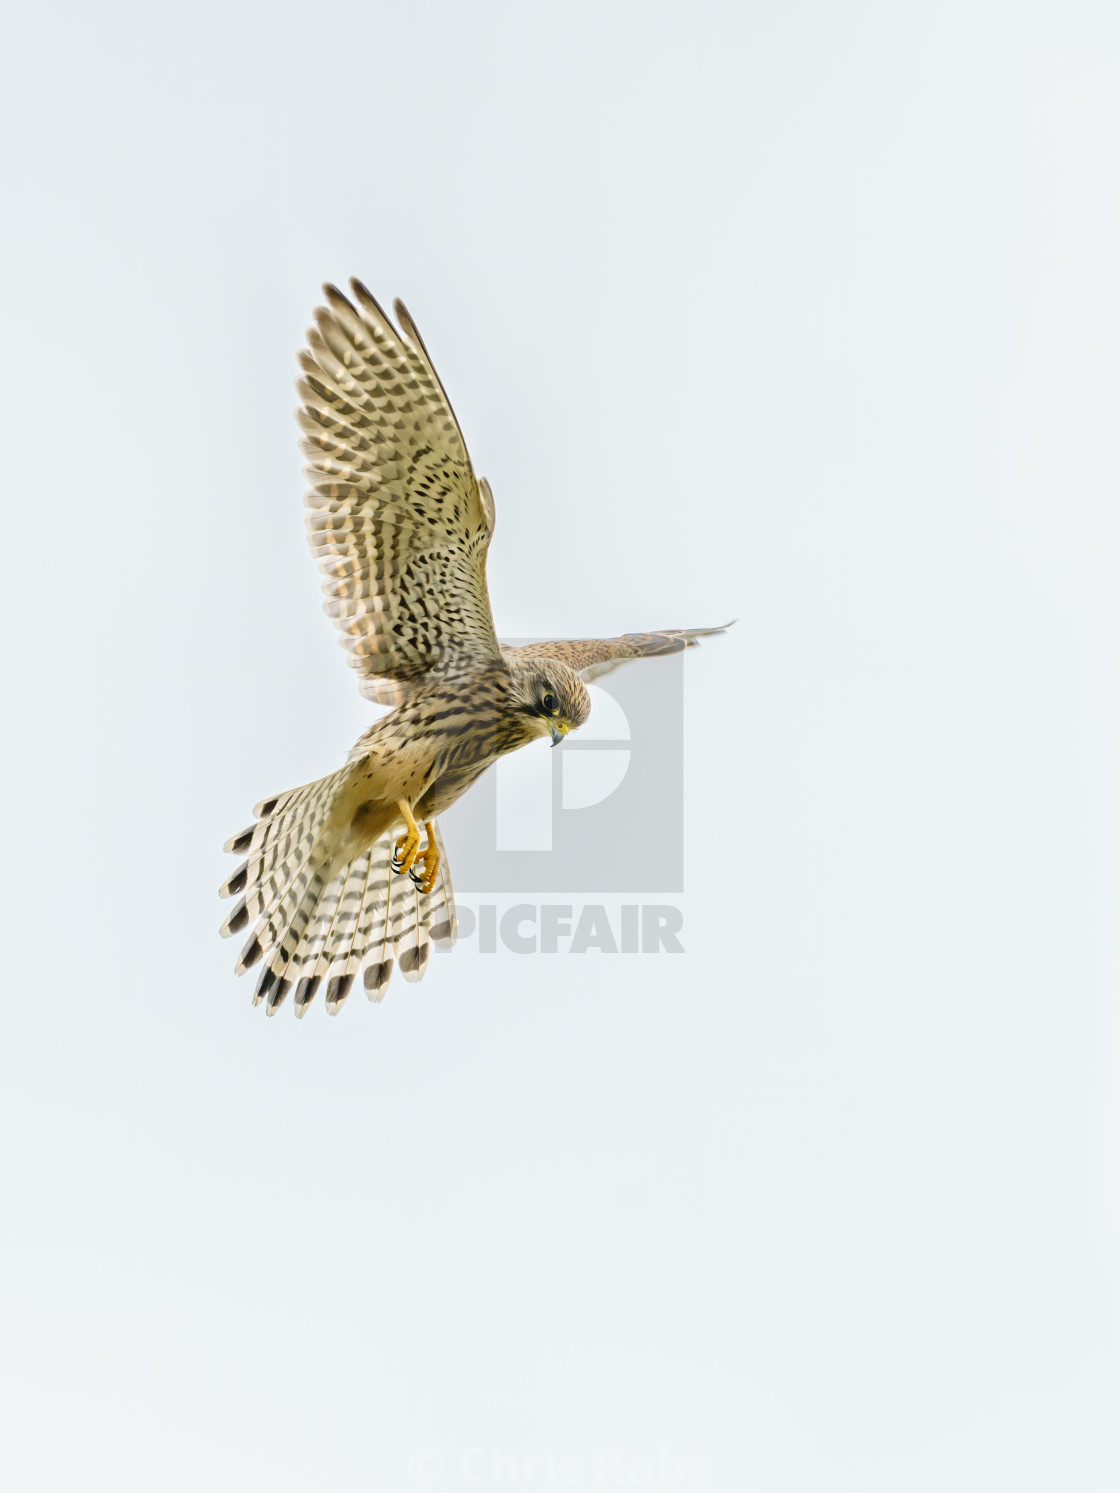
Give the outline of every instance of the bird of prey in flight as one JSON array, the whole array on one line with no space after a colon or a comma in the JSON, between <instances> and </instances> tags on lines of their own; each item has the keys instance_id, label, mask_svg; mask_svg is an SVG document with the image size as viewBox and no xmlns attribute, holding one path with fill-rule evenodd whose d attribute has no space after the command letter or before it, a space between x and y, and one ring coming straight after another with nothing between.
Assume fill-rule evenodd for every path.
<instances>
[{"instance_id":1,"label":"bird of prey in flight","mask_svg":"<svg viewBox=\"0 0 1120 1493\"><path fill-rule=\"evenodd\" d=\"M351 280L353 301L329 284L300 358L298 419L309 487L305 500L310 544L324 578L325 608L339 630L364 698L393 707L362 735L339 770L312 783L264 799L254 808L255 822L223 847L246 859L221 887L221 896L238 899L221 928L223 937L251 930L235 971L263 964L254 998L272 1014L293 989L296 1015L302 1015L325 979L327 1011L339 1011L359 974L371 999L382 997L396 959L406 980L422 978L433 942L453 943L456 927L453 893L437 819L500 757L542 736L557 743L589 717L587 681L629 659L671 654L722 628L637 633L609 639L542 642L523 647L502 646L496 635L486 584L486 558L495 523L490 486L474 472L458 422L414 322L398 299L395 325L362 283Z\"/></svg>"}]
</instances>

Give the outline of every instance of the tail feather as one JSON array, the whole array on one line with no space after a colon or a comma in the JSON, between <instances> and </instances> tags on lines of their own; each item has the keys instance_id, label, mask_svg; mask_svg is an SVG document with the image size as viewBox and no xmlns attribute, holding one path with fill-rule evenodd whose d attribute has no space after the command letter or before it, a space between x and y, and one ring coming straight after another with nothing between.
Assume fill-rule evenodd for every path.
<instances>
[{"instance_id":1,"label":"tail feather","mask_svg":"<svg viewBox=\"0 0 1120 1493\"><path fill-rule=\"evenodd\" d=\"M431 895L430 914L430 937L437 946L449 948L454 945L458 934L457 918L448 862L440 829L437 821L433 826L441 859L437 881Z\"/></svg>"},{"instance_id":2,"label":"tail feather","mask_svg":"<svg viewBox=\"0 0 1120 1493\"><path fill-rule=\"evenodd\" d=\"M407 897L401 899L397 938L399 953L399 967L404 978L410 982L417 982L423 978L430 955L429 927L420 903L425 900L417 886L410 885Z\"/></svg>"},{"instance_id":3,"label":"tail feather","mask_svg":"<svg viewBox=\"0 0 1120 1493\"><path fill-rule=\"evenodd\" d=\"M412 880L401 877L399 888L393 892L390 905L386 907L384 938L394 951L403 977L410 982L419 981L425 973L430 952L430 941L428 931L430 919L426 914L431 902L431 895L424 896ZM381 988L386 984L391 970L391 964L383 977Z\"/></svg>"},{"instance_id":4,"label":"tail feather","mask_svg":"<svg viewBox=\"0 0 1120 1493\"><path fill-rule=\"evenodd\" d=\"M318 967L322 950L332 928L339 904L343 881L349 868L345 868L320 890L313 912L296 947L288 961L287 978L299 985L301 995L295 1004L296 1015L301 1018L317 990L320 982Z\"/></svg>"},{"instance_id":5,"label":"tail feather","mask_svg":"<svg viewBox=\"0 0 1120 1493\"><path fill-rule=\"evenodd\" d=\"M251 922L270 919L279 910L294 877L306 867L314 846L316 826L310 826L298 842L289 845L282 855L277 853L277 871L261 877L250 887L228 915L220 930L221 936L227 937L239 931ZM238 874L249 874L243 866Z\"/></svg>"},{"instance_id":6,"label":"tail feather","mask_svg":"<svg viewBox=\"0 0 1120 1493\"><path fill-rule=\"evenodd\" d=\"M396 947L391 937L391 925L395 900L405 895L402 880L392 871L391 862L393 843L387 836L383 851L390 859L383 883L383 896L374 901L371 911L369 933L370 958L363 971L363 982L370 1000L381 1001L394 967Z\"/></svg>"},{"instance_id":7,"label":"tail feather","mask_svg":"<svg viewBox=\"0 0 1120 1493\"><path fill-rule=\"evenodd\" d=\"M424 894L410 878L393 873L391 865L396 827L387 831L368 849L339 868L320 839L335 794L348 770L258 803L259 822L227 842L227 848L247 852L247 859L220 889L223 896L242 894L221 927L223 937L252 927L235 967L238 973L262 961L253 1004L264 1001L271 1016L294 988L296 1016L302 1016L325 979L327 1012L338 1014L359 974L371 999L381 999L396 962L406 980L418 982L426 971L432 943L453 943L456 932L454 898L441 835L434 827L442 866L432 893Z\"/></svg>"},{"instance_id":8,"label":"tail feather","mask_svg":"<svg viewBox=\"0 0 1120 1493\"><path fill-rule=\"evenodd\" d=\"M319 901L324 885L322 872L309 870L297 877L284 905L293 909L283 924L275 913L268 926L269 930L283 928L271 940L264 952L271 953L262 970L254 998L254 1005L265 997L267 1013L272 1014L286 998L292 982L288 972L293 957Z\"/></svg>"},{"instance_id":9,"label":"tail feather","mask_svg":"<svg viewBox=\"0 0 1120 1493\"><path fill-rule=\"evenodd\" d=\"M366 899L370 894L374 855L372 849L353 863L352 874L344 890L330 961L324 973L327 980L326 1005L329 1014L335 1015L346 1001L361 964L365 947L359 943L361 916Z\"/></svg>"},{"instance_id":10,"label":"tail feather","mask_svg":"<svg viewBox=\"0 0 1120 1493\"><path fill-rule=\"evenodd\" d=\"M364 881L369 851L342 868L320 899L315 917L295 956L299 969L301 996L297 990L296 1014L301 1017L331 967L334 950L346 935L345 930L350 924L350 910Z\"/></svg>"},{"instance_id":11,"label":"tail feather","mask_svg":"<svg viewBox=\"0 0 1120 1493\"><path fill-rule=\"evenodd\" d=\"M262 917L280 898L293 873L306 863L311 854L319 826L318 820L309 818L277 838L247 871L254 877L253 883L247 890L245 902L250 917Z\"/></svg>"},{"instance_id":12,"label":"tail feather","mask_svg":"<svg viewBox=\"0 0 1120 1493\"><path fill-rule=\"evenodd\" d=\"M371 869L371 883L360 914L357 941L366 952L363 962L363 982L369 999L378 1001L382 998L393 969L393 948L389 941L389 917L394 888L400 884L391 868L393 845L392 837L386 836L373 849L374 865Z\"/></svg>"},{"instance_id":13,"label":"tail feather","mask_svg":"<svg viewBox=\"0 0 1120 1493\"><path fill-rule=\"evenodd\" d=\"M248 859L224 884L219 893L223 898L245 891L247 903L268 903L280 895L274 888L286 880L290 855L306 852L322 822L341 775L337 774L301 790L299 799L291 801L272 818L263 820L242 835L226 842L226 850L242 845L248 835ZM251 911L252 916L260 916L260 911ZM322 790L313 796L311 790Z\"/></svg>"},{"instance_id":14,"label":"tail feather","mask_svg":"<svg viewBox=\"0 0 1120 1493\"><path fill-rule=\"evenodd\" d=\"M295 869L288 884L280 898L267 910L260 914L252 936L243 950L235 967L236 973L241 973L264 955L268 954L289 934L294 923L299 917L309 889L319 877L318 868L305 861Z\"/></svg>"},{"instance_id":15,"label":"tail feather","mask_svg":"<svg viewBox=\"0 0 1120 1493\"><path fill-rule=\"evenodd\" d=\"M301 811L323 786L332 782L334 775L262 801L253 810L257 822L226 841L223 847L225 851L238 854L251 854L272 838L278 829L285 826L294 818L301 817Z\"/></svg>"}]
</instances>

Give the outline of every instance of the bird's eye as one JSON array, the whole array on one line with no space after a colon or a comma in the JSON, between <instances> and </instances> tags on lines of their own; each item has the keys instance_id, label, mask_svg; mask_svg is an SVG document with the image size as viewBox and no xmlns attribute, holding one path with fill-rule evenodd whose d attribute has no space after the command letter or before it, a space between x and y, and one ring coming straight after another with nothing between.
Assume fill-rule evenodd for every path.
<instances>
[{"instance_id":1,"label":"bird's eye","mask_svg":"<svg viewBox=\"0 0 1120 1493\"><path fill-rule=\"evenodd\" d=\"M555 714L559 708L559 702L555 694L551 692L546 692L542 698L542 706L545 711L550 714Z\"/></svg>"}]
</instances>

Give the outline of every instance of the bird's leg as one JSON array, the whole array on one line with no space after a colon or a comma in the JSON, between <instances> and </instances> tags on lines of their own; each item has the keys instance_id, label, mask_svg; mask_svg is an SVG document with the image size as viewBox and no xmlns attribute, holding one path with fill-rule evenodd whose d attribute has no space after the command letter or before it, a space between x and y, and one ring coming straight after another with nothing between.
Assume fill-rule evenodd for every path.
<instances>
[{"instance_id":1,"label":"bird's leg","mask_svg":"<svg viewBox=\"0 0 1120 1493\"><path fill-rule=\"evenodd\" d=\"M420 842L420 831L408 803L404 799L397 801L397 807L406 824L406 833L397 839L391 868L398 874L402 874L410 870L417 856Z\"/></svg>"},{"instance_id":2,"label":"bird's leg","mask_svg":"<svg viewBox=\"0 0 1120 1493\"><path fill-rule=\"evenodd\" d=\"M441 857L436 841L434 822L430 820L424 822L427 835L427 842L423 851L419 853L409 874L422 893L426 895L432 891L440 869ZM422 874L418 874L417 868L422 865Z\"/></svg>"}]
</instances>

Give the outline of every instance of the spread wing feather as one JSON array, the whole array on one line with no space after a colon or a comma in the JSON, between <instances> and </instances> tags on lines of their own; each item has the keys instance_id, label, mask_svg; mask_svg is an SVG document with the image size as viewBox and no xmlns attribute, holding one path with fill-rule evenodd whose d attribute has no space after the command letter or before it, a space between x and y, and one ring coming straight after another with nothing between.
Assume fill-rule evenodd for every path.
<instances>
[{"instance_id":1,"label":"spread wing feather","mask_svg":"<svg viewBox=\"0 0 1120 1493\"><path fill-rule=\"evenodd\" d=\"M395 304L399 330L360 281L351 280L354 303L333 286L323 287L327 305L318 309L301 358L299 425L309 487L305 500L309 541L324 578L325 608L339 630L365 697L387 705L400 704L424 676L499 657L485 578L486 553L493 531L493 504L488 485L476 478L456 417L412 319L399 300Z\"/></svg>"},{"instance_id":2,"label":"spread wing feather","mask_svg":"<svg viewBox=\"0 0 1120 1493\"><path fill-rule=\"evenodd\" d=\"M662 631L629 634L607 639L547 640L517 647L503 645L502 652L507 659L555 658L568 665L587 683L636 658L664 656L697 644L699 638L723 633L733 623L712 628Z\"/></svg>"}]
</instances>

